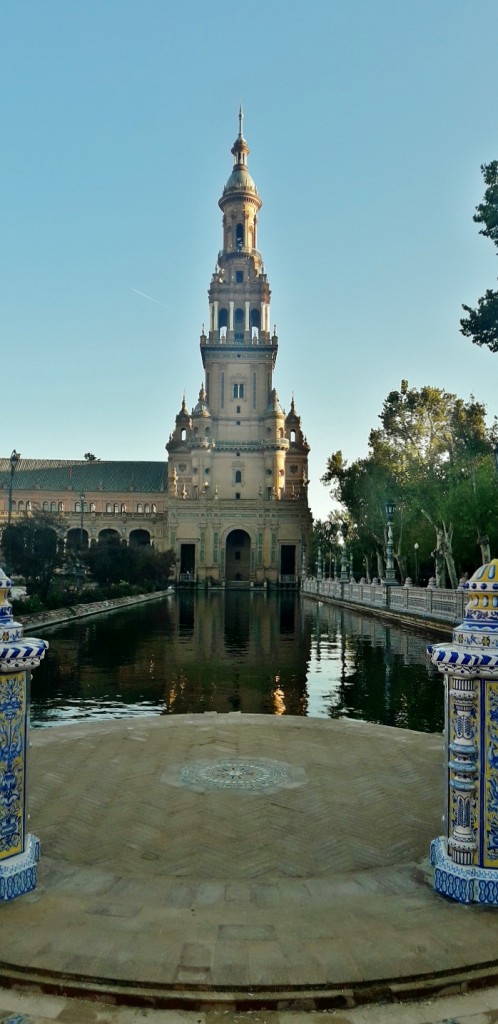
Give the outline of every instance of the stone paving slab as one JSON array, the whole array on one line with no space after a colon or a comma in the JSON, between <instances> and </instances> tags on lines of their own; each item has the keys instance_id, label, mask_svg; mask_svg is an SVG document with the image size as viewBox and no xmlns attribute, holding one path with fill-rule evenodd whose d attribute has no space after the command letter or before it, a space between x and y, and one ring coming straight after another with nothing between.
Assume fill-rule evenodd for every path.
<instances>
[{"instance_id":1,"label":"stone paving slab","mask_svg":"<svg viewBox=\"0 0 498 1024\"><path fill-rule=\"evenodd\" d=\"M201 1007L214 999L226 1007L266 1004L280 1010L298 1000L348 1010L356 1002L400 995L437 993L450 980L456 991L463 989L468 972L490 983L498 976L498 916L495 910L461 906L434 895L427 881L428 841L440 832L444 776L442 738L353 722L232 715L137 719L35 730L30 760L31 828L43 842L37 890L0 908L0 977L51 986L143 1003L150 1015L156 1006ZM209 762L209 780L184 785L179 781L184 768ZM211 788L214 767L219 766L220 788ZM279 783L267 766L282 767ZM243 785L237 775L242 763L247 773Z\"/></svg>"}]
</instances>

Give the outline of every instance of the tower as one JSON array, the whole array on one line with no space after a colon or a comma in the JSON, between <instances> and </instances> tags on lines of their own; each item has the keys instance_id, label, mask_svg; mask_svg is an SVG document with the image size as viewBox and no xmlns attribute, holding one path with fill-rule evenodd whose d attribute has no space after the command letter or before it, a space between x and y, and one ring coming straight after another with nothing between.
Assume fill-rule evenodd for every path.
<instances>
[{"instance_id":1,"label":"tower","mask_svg":"<svg viewBox=\"0 0 498 1024\"><path fill-rule=\"evenodd\" d=\"M270 286L257 245L258 217L262 202L247 166L249 148L243 134L243 113L239 111L239 132L232 148L234 164L218 204L222 212L222 244L208 290L209 304L209 330L201 329L200 346L204 376L197 403L189 415L184 399L167 446L170 544L176 550L180 577L240 584L297 583L312 519L307 504L308 446L293 399L288 416L282 409L272 380L279 346L275 327L270 331Z\"/></svg>"}]
</instances>

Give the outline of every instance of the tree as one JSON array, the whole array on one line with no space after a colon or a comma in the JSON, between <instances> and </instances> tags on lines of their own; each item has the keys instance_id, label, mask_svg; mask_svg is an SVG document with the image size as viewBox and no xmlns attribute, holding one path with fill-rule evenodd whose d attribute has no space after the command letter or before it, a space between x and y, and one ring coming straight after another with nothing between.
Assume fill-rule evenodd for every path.
<instances>
[{"instance_id":1,"label":"tree","mask_svg":"<svg viewBox=\"0 0 498 1024\"><path fill-rule=\"evenodd\" d=\"M475 545L480 544L482 561L489 561L490 536L497 537L495 509L498 496L497 480L492 468L492 448L497 436L496 422L490 430L486 425L485 407L472 397L467 403L455 395L434 387L412 388L403 380L399 391L391 391L385 400L379 418L382 425L369 433L369 455L347 467L339 451L330 456L322 482L333 484L331 493L347 510L356 532L368 573L368 559L375 555L377 559L377 574L382 576L386 545L385 499L389 497L396 502L394 553L402 580L414 564L414 544L434 559L438 586L445 586L447 575L453 588L457 586L459 574L475 566Z\"/></svg>"},{"instance_id":2,"label":"tree","mask_svg":"<svg viewBox=\"0 0 498 1024\"><path fill-rule=\"evenodd\" d=\"M84 459L89 462L99 461L95 455L95 454L91 452L88 452L84 454Z\"/></svg>"},{"instance_id":3,"label":"tree","mask_svg":"<svg viewBox=\"0 0 498 1024\"><path fill-rule=\"evenodd\" d=\"M122 581L135 585L148 585L155 586L166 585L175 561L175 556L172 550L161 553L150 547L129 547L117 537L112 536L103 539L91 547L85 555L85 562L94 580L102 586L108 586Z\"/></svg>"},{"instance_id":4,"label":"tree","mask_svg":"<svg viewBox=\"0 0 498 1024\"><path fill-rule=\"evenodd\" d=\"M2 536L2 545L6 561L10 571L21 575L25 578L28 592L46 599L55 571L63 562L63 546L62 539L65 529L64 519L56 514L34 510L18 521L5 527Z\"/></svg>"},{"instance_id":5,"label":"tree","mask_svg":"<svg viewBox=\"0 0 498 1024\"><path fill-rule=\"evenodd\" d=\"M482 346L486 346L493 352L498 351L498 292L488 289L482 297L478 299L477 308L473 308L463 304L463 309L468 313L468 317L460 320L461 331L464 336L470 337L473 343ZM498 249L498 160L480 166L486 186L483 202L477 206L473 219L476 223L484 225L479 233L491 240Z\"/></svg>"},{"instance_id":6,"label":"tree","mask_svg":"<svg viewBox=\"0 0 498 1024\"><path fill-rule=\"evenodd\" d=\"M348 526L348 544L353 543L355 555L360 558L367 578L373 575L384 576L384 559L387 540L384 504L387 496L393 491L391 477L388 471L371 455L364 459L358 459L349 467L341 452L332 453L328 460L326 471L321 479L324 484L331 484L331 494L348 512L338 516L336 522L339 529L341 519L346 519Z\"/></svg>"}]
</instances>

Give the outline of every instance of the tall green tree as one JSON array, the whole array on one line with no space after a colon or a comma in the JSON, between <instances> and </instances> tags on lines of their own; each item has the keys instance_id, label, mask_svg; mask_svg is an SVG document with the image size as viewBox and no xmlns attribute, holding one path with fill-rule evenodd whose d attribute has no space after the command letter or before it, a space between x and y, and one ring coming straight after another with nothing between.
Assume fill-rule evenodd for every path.
<instances>
[{"instance_id":1,"label":"tall green tree","mask_svg":"<svg viewBox=\"0 0 498 1024\"><path fill-rule=\"evenodd\" d=\"M469 316L460 320L461 331L465 337L470 337L473 343L482 346L486 346L493 352L498 351L498 291L489 289L478 300L477 307L473 308L464 304L463 308ZM494 160L488 164L480 165L486 187L483 200L477 207L473 218L475 222L483 225L479 233L490 239L498 249L498 161Z\"/></svg>"},{"instance_id":2,"label":"tall green tree","mask_svg":"<svg viewBox=\"0 0 498 1024\"><path fill-rule=\"evenodd\" d=\"M396 504L394 551L401 578L414 571L414 544L418 545L423 562L433 558L438 585L444 587L448 577L452 587L457 587L459 574L477 561L476 545L480 545L482 561L489 560L490 535L497 535L495 508L498 497L498 485L492 467L492 446L496 436L496 424L489 430L486 425L484 406L472 398L467 403L455 395L434 387L412 388L404 379L399 390L389 392L379 416L380 426L369 433L369 455L347 467L339 451L330 456L322 482L332 484L331 495L346 508L354 523L366 560L375 553L378 574L382 576L386 547L385 499L392 498Z\"/></svg>"},{"instance_id":3,"label":"tall green tree","mask_svg":"<svg viewBox=\"0 0 498 1024\"><path fill-rule=\"evenodd\" d=\"M384 575L384 563L386 542L385 501L392 488L391 473L370 455L365 459L359 459L348 466L340 450L329 456L325 473L321 479L325 485L329 485L331 495L347 511L337 516L337 526L340 527L340 520L345 519L348 526L348 543L354 543L356 561L360 559L367 578Z\"/></svg>"},{"instance_id":4,"label":"tall green tree","mask_svg":"<svg viewBox=\"0 0 498 1024\"><path fill-rule=\"evenodd\" d=\"M157 586L166 585L176 559L173 551L159 552L150 547L130 547L114 536L100 540L85 553L85 562L92 577L99 585L108 586L122 581L135 585L146 585Z\"/></svg>"},{"instance_id":5,"label":"tall green tree","mask_svg":"<svg viewBox=\"0 0 498 1024\"><path fill-rule=\"evenodd\" d=\"M7 566L10 572L22 575L26 581L28 593L33 594L45 599L48 593L56 569L63 565L63 544L62 539L66 528L63 518L55 514L36 509L5 527L2 536L2 546Z\"/></svg>"}]
</instances>

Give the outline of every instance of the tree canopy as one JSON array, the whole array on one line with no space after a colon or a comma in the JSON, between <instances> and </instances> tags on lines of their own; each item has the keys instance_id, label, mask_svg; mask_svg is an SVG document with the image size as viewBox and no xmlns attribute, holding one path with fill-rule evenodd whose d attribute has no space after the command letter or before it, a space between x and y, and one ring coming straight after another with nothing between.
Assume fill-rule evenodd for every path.
<instances>
[{"instance_id":1,"label":"tree canopy","mask_svg":"<svg viewBox=\"0 0 498 1024\"><path fill-rule=\"evenodd\" d=\"M347 511L354 552L365 564L367 577L371 564L374 575L383 575L387 539L385 503L388 498L395 501L395 555L401 580L418 569L418 551L426 565L426 575L436 575L440 586L445 586L447 576L452 586L456 588L460 573L473 571L477 564L490 559L490 537L498 546L498 526L495 510L498 499L498 483L494 469L492 450L497 437L497 425L486 427L485 407L472 396L467 402L441 389L428 386L416 390L403 380L399 390L390 392L383 403L379 427L370 431L368 455L348 465L339 450L329 457L322 483L331 486L331 495Z\"/></svg>"},{"instance_id":2,"label":"tree canopy","mask_svg":"<svg viewBox=\"0 0 498 1024\"><path fill-rule=\"evenodd\" d=\"M469 316L460 320L461 331L464 336L470 337L473 343L482 346L486 346L493 352L498 351L498 291L489 289L479 298L476 309L464 304L463 308ZM475 222L483 225L479 233L491 240L498 249L498 161L494 160L488 164L480 165L486 187L483 200L477 207L473 218Z\"/></svg>"},{"instance_id":3,"label":"tree canopy","mask_svg":"<svg viewBox=\"0 0 498 1024\"><path fill-rule=\"evenodd\" d=\"M85 553L85 562L92 578L99 584L106 586L122 582L126 582L135 585L166 585L175 561L174 551L158 552L152 547L129 547L118 538L112 536L102 539Z\"/></svg>"},{"instance_id":4,"label":"tree canopy","mask_svg":"<svg viewBox=\"0 0 498 1024\"><path fill-rule=\"evenodd\" d=\"M63 546L62 539L65 528L64 520L56 514L35 509L31 513L27 513L19 520L6 526L2 534L2 546L9 572L21 574L25 579L30 593L45 598L48 592L55 570L63 564Z\"/></svg>"}]
</instances>

